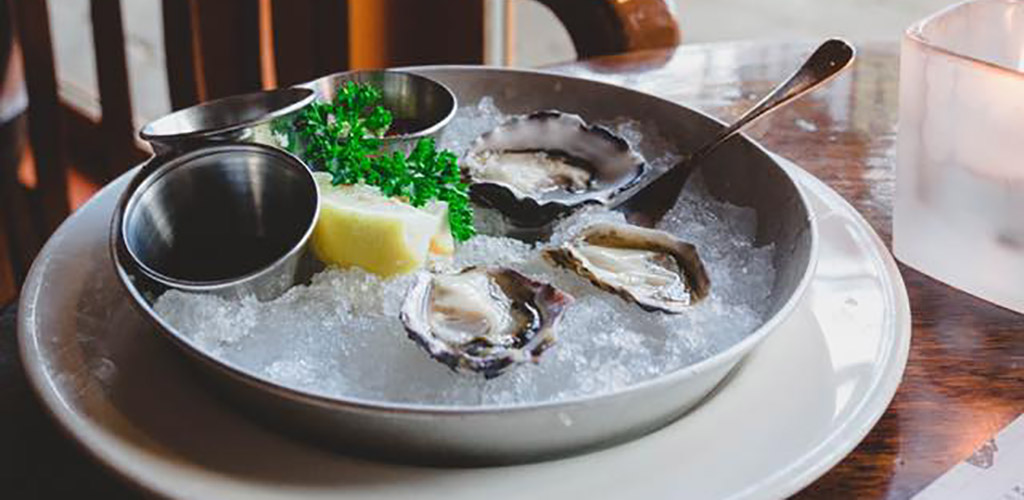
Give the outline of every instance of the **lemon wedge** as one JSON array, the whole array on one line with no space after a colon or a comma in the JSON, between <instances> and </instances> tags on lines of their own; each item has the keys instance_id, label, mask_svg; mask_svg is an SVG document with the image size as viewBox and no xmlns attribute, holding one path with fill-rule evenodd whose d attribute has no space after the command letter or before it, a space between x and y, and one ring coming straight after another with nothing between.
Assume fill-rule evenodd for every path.
<instances>
[{"instance_id":1,"label":"lemon wedge","mask_svg":"<svg viewBox=\"0 0 1024 500\"><path fill-rule=\"evenodd\" d=\"M319 219L312 235L312 247L317 257L323 262L343 267L356 266L382 276L390 276L409 272L423 266L429 254L448 255L454 251L454 242L448 224L448 208L444 202L433 202L422 208L417 208L396 199L384 196L376 187L361 184L332 186L329 173L319 172L313 174L320 189L321 199Z\"/></svg>"}]
</instances>

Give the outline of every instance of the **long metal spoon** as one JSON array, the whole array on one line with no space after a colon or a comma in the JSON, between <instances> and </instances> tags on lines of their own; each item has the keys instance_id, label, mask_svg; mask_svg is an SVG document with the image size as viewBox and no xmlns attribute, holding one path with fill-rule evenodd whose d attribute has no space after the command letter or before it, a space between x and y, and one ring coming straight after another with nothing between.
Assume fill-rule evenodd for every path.
<instances>
[{"instance_id":1,"label":"long metal spoon","mask_svg":"<svg viewBox=\"0 0 1024 500\"><path fill-rule=\"evenodd\" d=\"M654 226L675 203L687 180L702 160L748 125L763 116L810 92L835 76L849 66L855 56L855 49L843 40L831 39L821 44L797 71L733 123L670 169L635 191L623 194L611 208L624 213L631 223L650 227Z\"/></svg>"}]
</instances>

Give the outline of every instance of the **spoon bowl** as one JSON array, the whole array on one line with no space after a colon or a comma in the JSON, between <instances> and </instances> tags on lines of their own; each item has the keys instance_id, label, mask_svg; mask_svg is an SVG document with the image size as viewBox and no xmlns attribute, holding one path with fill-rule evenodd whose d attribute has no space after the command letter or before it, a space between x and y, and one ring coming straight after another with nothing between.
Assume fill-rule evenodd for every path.
<instances>
[{"instance_id":1,"label":"spoon bowl","mask_svg":"<svg viewBox=\"0 0 1024 500\"><path fill-rule=\"evenodd\" d=\"M689 177L704 159L750 124L767 114L778 109L816 89L836 76L849 66L855 58L855 49L848 43L839 39L830 39L819 46L798 70L734 122L722 130L671 168L636 190L618 197L612 208L625 214L631 223L652 228L675 203Z\"/></svg>"}]
</instances>

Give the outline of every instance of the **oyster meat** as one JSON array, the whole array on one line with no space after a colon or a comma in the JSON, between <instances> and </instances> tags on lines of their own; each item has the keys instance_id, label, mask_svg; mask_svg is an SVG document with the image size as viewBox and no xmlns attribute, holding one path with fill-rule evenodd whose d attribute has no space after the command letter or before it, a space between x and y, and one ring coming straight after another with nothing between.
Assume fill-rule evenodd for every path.
<instances>
[{"instance_id":1,"label":"oyster meat","mask_svg":"<svg viewBox=\"0 0 1024 500\"><path fill-rule=\"evenodd\" d=\"M586 278L600 288L619 295L646 310L680 313L706 296L710 288L710 281L694 246L662 231L624 224L598 223L587 227L574 239L558 247L545 250L543 255L549 262L568 269Z\"/></svg>"},{"instance_id":2,"label":"oyster meat","mask_svg":"<svg viewBox=\"0 0 1024 500\"><path fill-rule=\"evenodd\" d=\"M535 281L511 269L498 267L470 267L454 274L439 274L421 273L405 299L401 311L401 319L409 336L433 357L458 372L483 374L487 378L495 377L514 364L536 360L555 340L555 331L560 315L573 300L571 296L548 284Z\"/></svg>"},{"instance_id":3,"label":"oyster meat","mask_svg":"<svg viewBox=\"0 0 1024 500\"><path fill-rule=\"evenodd\" d=\"M463 162L465 176L470 184L470 194L477 203L498 209L517 225L524 227L543 226L555 218L585 203L607 204L615 195L637 182L646 170L645 160L623 139L600 125L589 125L578 115L549 110L514 118L477 138L470 147Z\"/></svg>"}]
</instances>

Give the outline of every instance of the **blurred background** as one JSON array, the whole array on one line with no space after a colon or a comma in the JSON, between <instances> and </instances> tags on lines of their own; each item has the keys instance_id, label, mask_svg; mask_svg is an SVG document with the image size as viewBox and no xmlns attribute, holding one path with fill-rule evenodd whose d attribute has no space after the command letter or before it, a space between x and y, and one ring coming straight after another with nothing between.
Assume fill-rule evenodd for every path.
<instances>
[{"instance_id":1,"label":"blurred background","mask_svg":"<svg viewBox=\"0 0 1024 500\"><path fill-rule=\"evenodd\" d=\"M672 0L682 30L684 44L758 38L793 39L842 36L855 40L897 40L908 25L956 1L949 0L696 0ZM575 59L576 55L567 31L548 8L535 0L486 0L486 60L488 64L534 67ZM160 0L121 0L135 121L139 125L170 111L164 54ZM51 3L50 14L61 98L91 114L99 115L97 80L93 52L81 48L93 46L90 18L89 0L59 0Z\"/></svg>"}]
</instances>

